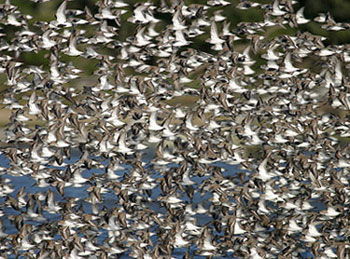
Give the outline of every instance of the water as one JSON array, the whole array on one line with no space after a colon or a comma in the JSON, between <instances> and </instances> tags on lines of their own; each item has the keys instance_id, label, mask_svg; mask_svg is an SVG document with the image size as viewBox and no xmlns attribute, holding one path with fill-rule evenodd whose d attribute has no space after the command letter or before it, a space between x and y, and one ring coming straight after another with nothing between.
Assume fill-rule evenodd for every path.
<instances>
[{"instance_id":1,"label":"water","mask_svg":"<svg viewBox=\"0 0 350 259\"><path fill-rule=\"evenodd\" d=\"M71 211L79 215L86 214L93 215L93 209L89 197L90 187L95 186L103 186L105 191L101 192L102 202L97 204L99 211L111 212L116 208L123 210L122 201L109 184L114 181L114 183L121 183L132 174L133 167L128 164L123 164L121 169L114 172L120 178L115 180L106 182L104 178L105 170L111 160L100 157L90 157L101 165L100 168L84 169L81 174L88 181L80 186L67 186L64 191L64 197L59 193L53 183L49 181L41 187L37 186L37 182L32 175L23 171L23 175L14 175L10 173L14 167L3 153L0 157L0 166L3 168L0 179L13 189L7 196L19 201L17 194L24 186L25 194L19 209L13 208L5 196L0 197L1 210L3 214L0 218L3 223L3 231L10 236L20 233L14 224L14 217L20 215L24 216L22 224L30 224L34 233L44 225L51 226L62 226L62 216L60 212L56 213L45 211L47 190L53 191L55 203L63 207L70 199L74 199L74 205ZM194 183L192 187L194 192L192 201L183 191L177 190L180 195L184 209L187 204L193 209L202 206L209 212L205 213L195 213L191 216L196 220L196 225L202 228L209 227L213 238L218 245L226 238L223 231L218 232L213 225L215 220L224 220L218 215L222 204L212 203L213 194L211 189L197 191L213 178L207 174L200 176L191 171L190 178ZM143 156L144 167L157 184L149 195L139 192L134 195L134 199L143 199L142 204L135 207L140 210L147 208L160 218L164 218L168 212L162 203L158 199L162 194L159 181L163 177L166 170L175 170L180 166L176 164L170 164L166 167L159 167L152 165L151 161L155 155L153 150L148 150ZM221 162L215 162L207 168L221 171L223 177L236 186L242 186L236 174L245 173L245 181L249 179L250 171L240 169L238 165L232 165ZM35 218L26 217L26 204L31 194L37 195L41 201L43 209L42 215L45 219L39 220ZM107 228L98 220L94 222L98 225L98 234L95 245L104 246L110 237ZM72 166L79 161L81 154L76 150L70 160L64 160L65 166L42 165L47 169L56 169L64 173L68 165ZM327 208L321 200L316 198L309 201L313 207L312 211L317 213ZM173 249L172 255L176 258L181 258L189 249L180 247ZM237 202L234 197L228 195L227 204L231 204L229 208L229 214L234 213ZM304 244L299 253L299 257L310 258L310 249ZM130 253L134 249L123 242L126 249L121 258L131 258ZM233 253L228 251L223 251L216 258L233 258ZM56 241L62 239L61 232L52 231L51 236ZM149 246L150 252L159 241L157 235L152 235L151 240L154 246ZM190 254L199 251L195 241L189 248ZM278 211L277 203L267 201L266 206ZM148 231L157 233L160 229L158 225L152 224ZM79 237L84 237L82 230L78 227L73 227ZM275 231L274 227L265 228L266 233ZM131 226L137 219L129 218L128 221ZM8 255L13 258L13 250L9 247ZM271 219L278 217L276 213L270 213ZM21 250L19 255L24 255L25 250ZM196 254L195 258L205 258ZM131 236L137 237L136 232ZM244 235L235 235L237 238ZM133 193L128 197L132 199ZM81 218L76 222L82 222ZM37 204L34 209L38 208Z\"/></svg>"},{"instance_id":2,"label":"water","mask_svg":"<svg viewBox=\"0 0 350 259\"><path fill-rule=\"evenodd\" d=\"M83 184L79 187L69 186L64 189L64 198L60 195L55 187L49 184L44 187L38 187L35 180L30 174L20 175L11 175L11 164L9 159L3 153L0 157L0 165L3 169L1 179L6 182L13 190L7 195L17 200L17 194L24 186L26 195L24 203L28 201L28 196L31 194L41 195L42 204L45 204L45 196L48 190L51 190L54 194L55 203L65 204L71 198L75 199L75 208L82 208L84 214L92 214L92 204L86 200L89 197L88 188L93 185L97 184L97 182L88 182ZM3 214L1 218L3 225L3 230L6 234L11 235L18 234L18 230L13 223L13 216L25 215L26 209L25 204L20 205L20 209L16 210L9 205L7 197L0 197L0 201ZM50 213L44 210L42 214L46 219L38 221L36 219L25 217L23 223L32 225L37 228L44 224L59 224L63 217L58 213ZM102 201L98 206L100 210L103 209L111 210L117 207L122 207L119 203L119 197L109 188L103 193L101 193ZM146 207L156 213L163 215L166 213L166 209L157 200L161 192L160 187L156 186L152 191L152 195L149 197L151 201L145 203ZM93 176L101 176L105 173L104 169L93 168L91 169L86 169L81 173L82 177L89 179ZM108 231L103 228L99 228L100 233L97 239L97 245L103 245L108 238ZM121 166L125 169L115 171L116 175L120 176L119 180L123 180L124 175L130 173L132 166L125 164ZM196 215L197 225L204 225L210 223L210 218L204 214L200 214ZM207 207L206 201L210 196L208 193L201 198L197 193L192 201L195 206L201 202ZM146 152L142 160L146 163L145 168L147 169L151 166L150 162L154 155L154 151ZM71 159L65 159L64 163L68 165L73 165L78 161L81 154L75 151ZM46 169L56 169L62 172L66 170L67 166L56 166L45 164ZM175 248L173 252L173 256L181 256L188 250L181 248ZM96 157L90 157L96 160L102 165L106 167L109 163L109 159L105 159ZM150 170L152 173L152 178L157 179L161 177L160 171L155 170ZM200 184L202 180L208 178L193 177L192 180L196 182L196 187ZM61 235L58 232L53 238L56 240L62 239ZM183 200L186 204L191 202L188 197L183 197ZM156 235L151 238L153 243L157 242ZM175 164L170 164L168 168L179 167ZM128 250L122 258L128 258ZM155 230L154 225L149 231ZM228 169L232 172L232 168L228 166Z\"/></svg>"}]
</instances>

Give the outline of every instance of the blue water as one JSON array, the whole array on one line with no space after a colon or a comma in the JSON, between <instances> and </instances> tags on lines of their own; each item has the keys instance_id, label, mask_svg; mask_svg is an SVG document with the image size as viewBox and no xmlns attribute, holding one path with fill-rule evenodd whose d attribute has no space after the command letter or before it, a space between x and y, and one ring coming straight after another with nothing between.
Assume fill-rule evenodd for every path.
<instances>
[{"instance_id":1,"label":"blue water","mask_svg":"<svg viewBox=\"0 0 350 259\"><path fill-rule=\"evenodd\" d=\"M71 210L76 211L79 207L87 214L92 214L92 205L86 200L89 196L88 187L97 184L104 184L99 182L105 172L104 168L100 169L86 169L80 174L86 179L90 178L94 175L95 179L83 184L79 187L70 186L65 188L64 197L61 196L53 186L41 187L36 186L36 182L29 174L16 176L8 173L7 169L11 168L10 160L2 153L0 156L0 165L3 169L0 177L3 181L8 179L13 190L9 195L15 199L18 192L24 187L27 194L25 199L27 202L29 194L36 194L40 193L44 196L49 189L54 193L55 202L63 204L70 198L76 199L75 204L77 205ZM3 223L3 231L8 235L18 234L18 231L10 219L27 211L25 205L21 207L19 211L6 204L6 197L0 197L1 208L4 215L0 218ZM241 172L245 174L245 180L248 180L250 171L240 169L238 165L231 165L221 162L217 162L210 165L221 168L222 176L226 179L231 179L237 185L241 184L237 177L237 173ZM159 185L153 189L150 197L145 194L138 194L138 196L152 201L145 202L146 207L151 210L164 216L168 212L157 199L162 193ZM198 191L194 193L192 201L185 193L181 197L184 203L191 204L194 210L200 204L208 210L212 205L210 200L213 196L211 192L207 191L202 194ZM98 206L99 210L111 210L117 207L122 208L119 198L111 188L107 188L105 193L101 193L103 201ZM62 219L61 213L49 213L43 209L44 220L40 221L30 218L25 218L24 223L38 228L43 224L58 224ZM157 166L153 166L150 162L153 158L152 151L143 156L142 161L146 163L145 168L156 181L163 177ZM202 214L198 213L192 216L197 220L197 226L204 226L213 224L213 218L210 214ZM210 180L210 176L206 175L205 176L191 175L191 180L195 182L192 189L197 190L204 181ZM108 238L108 231L100 226L97 241L97 245L103 245ZM311 211L318 212L326 208L325 204L318 199L310 199L309 201L315 208ZM123 169L115 171L115 174L120 176L120 180L133 169L131 165L122 165ZM65 159L64 164L73 165L78 161L81 154L77 150L70 159ZM174 248L173 255L176 258L180 258L187 252L187 248ZM309 247L303 246L303 252L298 253L301 258L310 258L311 253ZM97 157L90 157L106 167L110 163L109 159ZM221 238L223 238L223 232L217 232L213 226L213 234L219 243ZM44 165L49 169L57 169L61 171L67 170L65 166L60 166ZM266 206L278 211L278 206L272 202L266 202ZM196 245L191 245L190 250L191 254L195 253L198 249ZM224 257L214 257L217 258L234 258L232 253L226 253ZM151 237L153 244L158 242L157 234ZM56 240L62 239L60 233L56 233L53 237ZM169 164L168 169L180 167L176 164ZM121 258L130 258L128 250ZM157 231L157 226L151 226L150 232ZM236 204L236 201L230 196L229 202ZM41 203L43 208L46 203L44 198ZM269 216L272 218L279 216L273 213ZM272 227L265 232L275 231ZM84 235L77 230L79 237ZM193 258L206 258L197 255ZM278 185L274 188L279 188Z\"/></svg>"}]
</instances>

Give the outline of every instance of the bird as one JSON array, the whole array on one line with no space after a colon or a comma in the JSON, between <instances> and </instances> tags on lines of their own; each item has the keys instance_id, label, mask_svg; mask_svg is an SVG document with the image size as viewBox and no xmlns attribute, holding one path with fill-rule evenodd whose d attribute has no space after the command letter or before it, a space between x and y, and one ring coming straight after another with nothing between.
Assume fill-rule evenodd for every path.
<instances>
[{"instance_id":1,"label":"bird","mask_svg":"<svg viewBox=\"0 0 350 259\"><path fill-rule=\"evenodd\" d=\"M135 2L102 0L78 4L65 0L51 6L44 0L32 0L32 6L46 11L45 17L20 3L7 0L0 4L0 51L0 71L3 84L0 102L3 121L0 133L0 249L4 257L53 258L117 257L158 258L184 257L261 258L291 257L346 258L349 254L348 206L349 202L349 86L349 45L337 39L337 32L350 28L349 23L336 21L337 16L331 12L315 14L316 18L309 17L310 11L301 1L279 0L266 4L243 0L233 4L229 1L214 0L191 3L183 1ZM309 28L311 24L323 31L321 37Z\"/></svg>"}]
</instances>

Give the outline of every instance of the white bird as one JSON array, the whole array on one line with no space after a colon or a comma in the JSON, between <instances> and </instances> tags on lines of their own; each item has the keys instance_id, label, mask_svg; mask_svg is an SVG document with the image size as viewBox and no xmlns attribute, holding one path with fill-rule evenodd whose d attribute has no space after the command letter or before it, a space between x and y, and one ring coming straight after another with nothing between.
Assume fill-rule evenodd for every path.
<instances>
[{"instance_id":1,"label":"white bird","mask_svg":"<svg viewBox=\"0 0 350 259\"><path fill-rule=\"evenodd\" d=\"M275 0L273 5L273 9L271 13L271 15L276 16L281 16L287 13L286 12L286 11L281 10L279 3L279 0Z\"/></svg>"},{"instance_id":2,"label":"white bird","mask_svg":"<svg viewBox=\"0 0 350 259\"><path fill-rule=\"evenodd\" d=\"M148 45L150 45L151 42L148 40L152 39L144 33L144 32L146 28L147 27L141 27L136 34L135 39L136 39L134 43L136 46L140 47Z\"/></svg>"},{"instance_id":3,"label":"white bird","mask_svg":"<svg viewBox=\"0 0 350 259\"><path fill-rule=\"evenodd\" d=\"M194 125L193 125L192 121L193 115L194 114L190 113L186 115L185 122L186 127L191 131L195 131L199 130L199 127Z\"/></svg>"},{"instance_id":4,"label":"white bird","mask_svg":"<svg viewBox=\"0 0 350 259\"><path fill-rule=\"evenodd\" d=\"M176 30L175 35L176 39L175 37L175 43L172 45L178 47L182 47L190 44L191 42L192 41L187 41L185 38L184 34L182 30Z\"/></svg>"},{"instance_id":5,"label":"white bird","mask_svg":"<svg viewBox=\"0 0 350 259\"><path fill-rule=\"evenodd\" d=\"M119 111L119 107L117 105L113 110L110 117L106 119L106 121L112 124L116 127L119 127L125 124L126 123L120 120L118 115Z\"/></svg>"},{"instance_id":6,"label":"white bird","mask_svg":"<svg viewBox=\"0 0 350 259\"><path fill-rule=\"evenodd\" d=\"M308 226L308 230L306 235L310 237L318 237L323 235L317 230L316 225L314 222L310 223Z\"/></svg>"},{"instance_id":7,"label":"white bird","mask_svg":"<svg viewBox=\"0 0 350 259\"><path fill-rule=\"evenodd\" d=\"M339 215L341 213L337 211L333 208L335 207L327 207L329 208L325 211L321 211L321 215L322 214L328 217L333 218Z\"/></svg>"},{"instance_id":8,"label":"white bird","mask_svg":"<svg viewBox=\"0 0 350 259\"><path fill-rule=\"evenodd\" d=\"M267 160L269 159L270 155L269 153L264 160L261 163L258 168L258 172L257 177L264 181L265 182L269 180L276 175L274 173L268 172L266 167L267 165Z\"/></svg>"},{"instance_id":9,"label":"white bird","mask_svg":"<svg viewBox=\"0 0 350 259\"><path fill-rule=\"evenodd\" d=\"M69 27L73 25L71 23L67 21L66 14L65 15L67 4L67 0L64 0L57 10L56 13L56 21L51 22L50 25L51 28L55 28L60 26Z\"/></svg>"},{"instance_id":10,"label":"white bird","mask_svg":"<svg viewBox=\"0 0 350 259\"><path fill-rule=\"evenodd\" d=\"M285 69L284 67L284 72L290 73L294 73L295 72L300 71L300 69L293 66L292 62L291 61L291 54L289 53L287 53L285 59L284 58L284 63Z\"/></svg>"},{"instance_id":11,"label":"white bird","mask_svg":"<svg viewBox=\"0 0 350 259\"><path fill-rule=\"evenodd\" d=\"M112 14L112 13L109 7L103 7L105 8L101 8L103 9L99 11L101 12L94 17L98 17L96 18L100 19L112 20L118 18L116 15Z\"/></svg>"},{"instance_id":12,"label":"white bird","mask_svg":"<svg viewBox=\"0 0 350 259\"><path fill-rule=\"evenodd\" d=\"M61 207L57 205L56 205L54 197L54 194L50 189L47 191L46 200L47 205L46 210L50 213L54 214L57 213L60 209L61 211Z\"/></svg>"},{"instance_id":13,"label":"white bird","mask_svg":"<svg viewBox=\"0 0 350 259\"><path fill-rule=\"evenodd\" d=\"M158 125L156 117L157 117L156 111L154 109L151 113L149 122L149 126L148 128L149 130L158 131L163 129L163 126Z\"/></svg>"},{"instance_id":14,"label":"white bird","mask_svg":"<svg viewBox=\"0 0 350 259\"><path fill-rule=\"evenodd\" d=\"M239 225L240 219L238 218L236 218L234 225L234 234L236 235L240 235L246 233L247 231L241 228L240 223Z\"/></svg>"},{"instance_id":15,"label":"white bird","mask_svg":"<svg viewBox=\"0 0 350 259\"><path fill-rule=\"evenodd\" d=\"M129 154L132 153L133 150L127 147L126 140L126 135L125 131L122 131L119 136L118 141L118 146L117 151L125 154Z\"/></svg>"},{"instance_id":16,"label":"white bird","mask_svg":"<svg viewBox=\"0 0 350 259\"><path fill-rule=\"evenodd\" d=\"M23 25L22 24L22 23L18 21L15 15L13 14L9 14L7 18L7 23L10 25L18 27Z\"/></svg>"},{"instance_id":17,"label":"white bird","mask_svg":"<svg viewBox=\"0 0 350 259\"><path fill-rule=\"evenodd\" d=\"M125 3L121 0L116 0L110 3L114 6L112 7L119 8L127 7L130 5L126 3Z\"/></svg>"},{"instance_id":18,"label":"white bird","mask_svg":"<svg viewBox=\"0 0 350 259\"><path fill-rule=\"evenodd\" d=\"M202 250L209 251L215 251L217 249L216 246L214 246L211 239L212 239L210 233L208 231L204 231L204 235L205 235L203 244L201 248Z\"/></svg>"},{"instance_id":19,"label":"white bird","mask_svg":"<svg viewBox=\"0 0 350 259\"><path fill-rule=\"evenodd\" d=\"M262 55L262 59L263 58L269 61L275 61L280 59L280 53L276 54L275 54L274 50L280 45L278 44L274 44L268 48L267 53Z\"/></svg>"},{"instance_id":20,"label":"white bird","mask_svg":"<svg viewBox=\"0 0 350 259\"><path fill-rule=\"evenodd\" d=\"M129 22L137 24L138 23L145 24L149 22L144 13L144 12L148 9L149 5L150 5L148 1L147 3L142 3L134 9L134 13L133 16L128 19Z\"/></svg>"},{"instance_id":21,"label":"white bird","mask_svg":"<svg viewBox=\"0 0 350 259\"><path fill-rule=\"evenodd\" d=\"M180 223L176 228L178 229L176 235L175 233L175 238L174 247L184 247L190 242L188 241L183 238L184 234L184 230L182 225L181 227Z\"/></svg>"},{"instance_id":22,"label":"white bird","mask_svg":"<svg viewBox=\"0 0 350 259\"><path fill-rule=\"evenodd\" d=\"M47 49L49 49L57 44L56 41L53 40L49 38L53 33L52 32L52 30L48 30L44 32L42 36L42 48Z\"/></svg>"},{"instance_id":23,"label":"white bird","mask_svg":"<svg viewBox=\"0 0 350 259\"><path fill-rule=\"evenodd\" d=\"M221 50L223 49L222 44L226 41L219 37L217 26L214 20L213 20L211 24L210 36L210 40L208 40L209 43L215 45L213 48L215 50Z\"/></svg>"},{"instance_id":24,"label":"white bird","mask_svg":"<svg viewBox=\"0 0 350 259\"><path fill-rule=\"evenodd\" d=\"M69 55L70 56L79 56L83 54L84 52L78 50L77 47L76 43L78 35L78 33L72 33L69 39L69 44L68 48L64 50L65 54Z\"/></svg>"},{"instance_id":25,"label":"white bird","mask_svg":"<svg viewBox=\"0 0 350 259\"><path fill-rule=\"evenodd\" d=\"M185 29L188 27L182 24L184 24L184 21L181 20L181 10L179 7L176 12L174 14L172 18L173 26L173 30L177 31L180 30L180 31Z\"/></svg>"},{"instance_id":26,"label":"white bird","mask_svg":"<svg viewBox=\"0 0 350 259\"><path fill-rule=\"evenodd\" d=\"M28 114L32 115L36 115L41 114L41 110L38 105L37 102L38 104L38 99L35 91L32 92L34 93L32 93L28 103L29 109L29 110Z\"/></svg>"},{"instance_id":27,"label":"white bird","mask_svg":"<svg viewBox=\"0 0 350 259\"><path fill-rule=\"evenodd\" d=\"M288 231L292 233L294 233L299 232L303 230L304 229L299 226L298 225L294 219L290 219L289 222Z\"/></svg>"},{"instance_id":28,"label":"white bird","mask_svg":"<svg viewBox=\"0 0 350 259\"><path fill-rule=\"evenodd\" d=\"M102 75L101 75L98 80L99 81L99 85L100 89L105 90L109 90L115 88L115 86L109 83L108 80L108 75L106 74Z\"/></svg>"},{"instance_id":29,"label":"white bird","mask_svg":"<svg viewBox=\"0 0 350 259\"><path fill-rule=\"evenodd\" d=\"M338 256L333 250L331 247L326 247L324 253L326 254L327 258L338 258Z\"/></svg>"},{"instance_id":30,"label":"white bird","mask_svg":"<svg viewBox=\"0 0 350 259\"><path fill-rule=\"evenodd\" d=\"M304 14L304 7L300 8L296 13L296 20L297 24L305 24L309 22L310 20L305 18L303 12Z\"/></svg>"}]
</instances>

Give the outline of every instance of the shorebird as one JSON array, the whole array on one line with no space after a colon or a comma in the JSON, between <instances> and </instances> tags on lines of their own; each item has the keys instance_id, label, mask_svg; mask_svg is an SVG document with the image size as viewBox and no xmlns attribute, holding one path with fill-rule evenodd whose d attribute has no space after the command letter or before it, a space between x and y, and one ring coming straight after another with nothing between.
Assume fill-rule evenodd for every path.
<instances>
[{"instance_id":1,"label":"shorebird","mask_svg":"<svg viewBox=\"0 0 350 259\"><path fill-rule=\"evenodd\" d=\"M52 21L50 24L50 28L51 27L54 29L61 26L66 27L71 27L72 25L72 23L68 21L67 17L66 16L66 12L67 4L68 0L64 0L60 6L58 8L56 12L56 21Z\"/></svg>"},{"instance_id":2,"label":"shorebird","mask_svg":"<svg viewBox=\"0 0 350 259\"><path fill-rule=\"evenodd\" d=\"M201 256L231 258L264 258L289 257L346 258L349 254L348 238L349 164L348 150L350 95L348 70L350 59L349 46L330 38L335 32L350 28L348 23L336 21L330 13L319 14L314 20L325 36L314 35L305 24L311 23L307 8L294 0L275 0L269 4L241 1L235 6L227 1L217 0L193 4L177 1L127 3L122 1L98 0L95 7L76 4L77 9L71 9L71 1L62 0L44 22L41 17L6 0L1 4L0 67L4 83L1 100L3 116L9 115L2 132L0 156L0 249L4 257L55 258L116 257L160 258ZM263 19L245 20L251 9ZM228 11L237 18L233 23L227 20ZM33 0L38 8L44 8L43 1Z\"/></svg>"}]
</instances>

